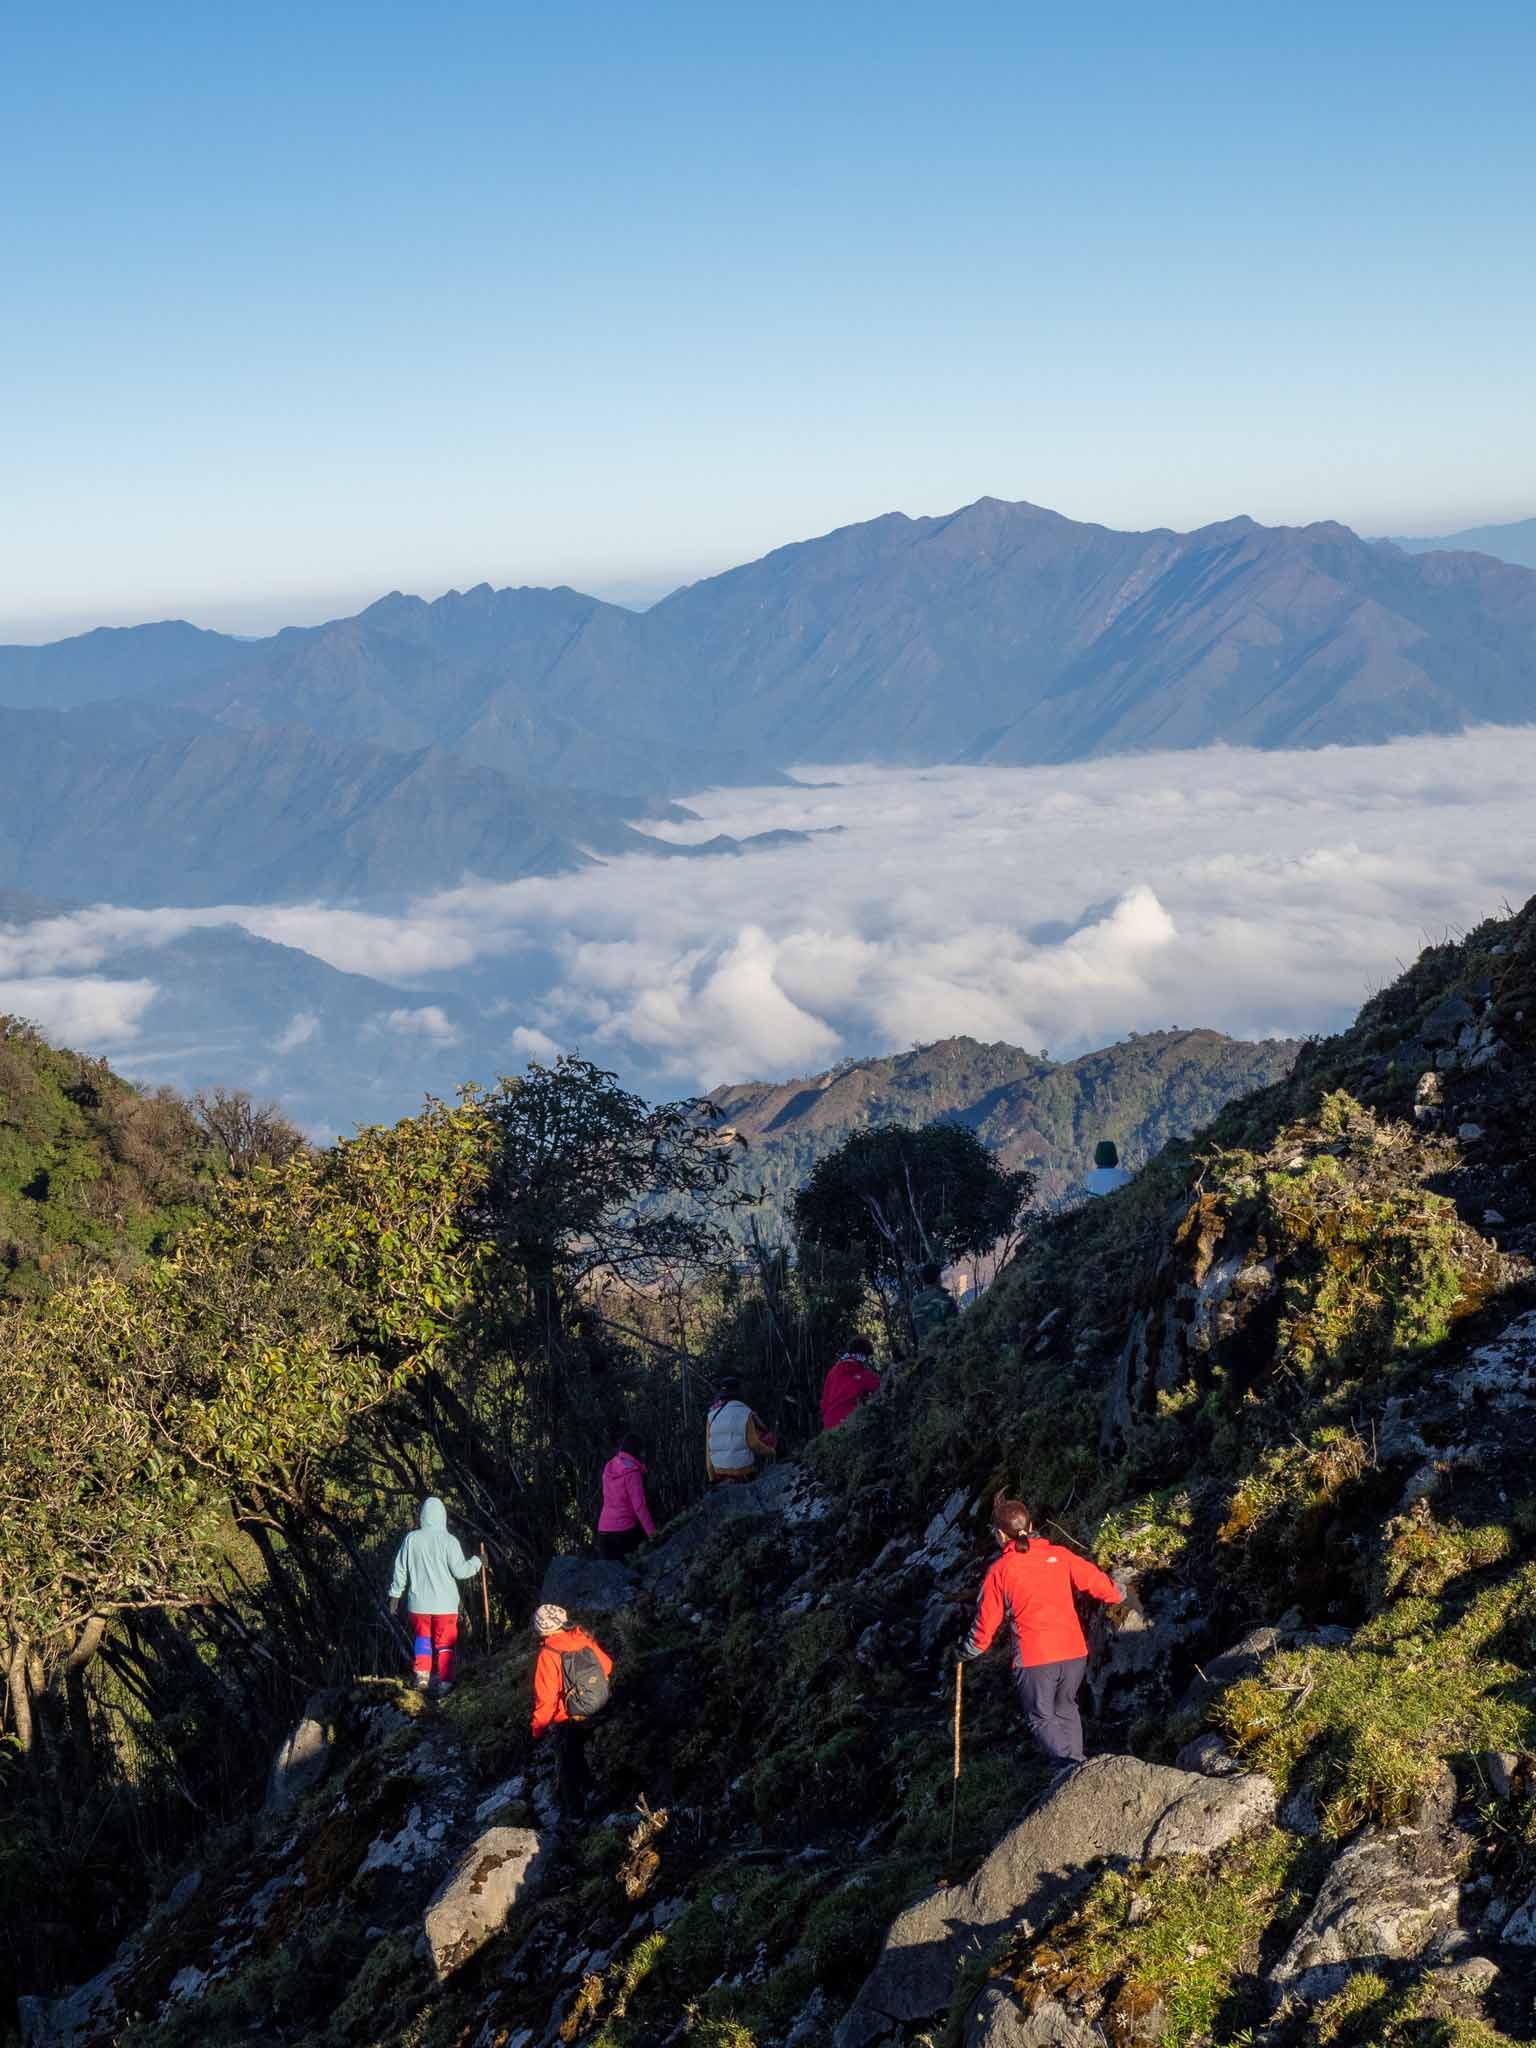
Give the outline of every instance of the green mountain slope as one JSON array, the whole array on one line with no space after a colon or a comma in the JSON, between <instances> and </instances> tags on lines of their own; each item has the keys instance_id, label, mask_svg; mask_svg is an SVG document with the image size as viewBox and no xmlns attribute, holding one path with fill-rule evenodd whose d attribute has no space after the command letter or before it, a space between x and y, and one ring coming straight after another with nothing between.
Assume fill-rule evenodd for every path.
<instances>
[{"instance_id":1,"label":"green mountain slope","mask_svg":"<svg viewBox=\"0 0 1536 2048\"><path fill-rule=\"evenodd\" d=\"M1233 1097L1284 1078L1301 1048L1295 1040L1237 1041L1203 1029L1149 1033L1060 1064L1007 1045L957 1037L884 1058L844 1063L819 1075L775 1084L747 1083L717 1089L712 1097L728 1123L749 1144L749 1178L765 1187L774 1205L784 1204L819 1160L853 1130L887 1121L917 1127L939 1119L967 1124L1010 1166L1035 1170L1042 1198L1069 1196L1089 1167L1099 1139L1114 1139L1128 1164L1139 1165L1169 1141L1204 1124Z\"/></svg>"},{"instance_id":2,"label":"green mountain slope","mask_svg":"<svg viewBox=\"0 0 1536 2048\"><path fill-rule=\"evenodd\" d=\"M142 1093L114 1075L104 1062L52 1047L21 1019L0 1017L0 1300L44 1292L91 1262L132 1258L163 1249L199 1203L212 1171L208 1144L184 1102L166 1093Z\"/></svg>"}]
</instances>

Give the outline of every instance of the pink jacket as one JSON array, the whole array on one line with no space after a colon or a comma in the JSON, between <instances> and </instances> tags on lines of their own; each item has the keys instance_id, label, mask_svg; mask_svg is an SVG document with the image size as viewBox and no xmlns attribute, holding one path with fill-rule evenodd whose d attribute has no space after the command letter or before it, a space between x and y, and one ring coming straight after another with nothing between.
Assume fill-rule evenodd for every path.
<instances>
[{"instance_id":1,"label":"pink jacket","mask_svg":"<svg viewBox=\"0 0 1536 2048\"><path fill-rule=\"evenodd\" d=\"M620 1533L640 1525L648 1537L654 1538L656 1529L646 1498L644 1479L646 1466L630 1454L619 1451L606 1465L602 1474L602 1508L598 1524L599 1532Z\"/></svg>"}]
</instances>

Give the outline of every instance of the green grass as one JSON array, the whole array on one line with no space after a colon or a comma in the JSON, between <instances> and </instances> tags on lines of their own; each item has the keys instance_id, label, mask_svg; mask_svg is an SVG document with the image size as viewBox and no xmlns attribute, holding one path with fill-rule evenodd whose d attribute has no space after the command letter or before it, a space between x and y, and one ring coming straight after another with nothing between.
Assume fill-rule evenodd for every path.
<instances>
[{"instance_id":1,"label":"green grass","mask_svg":"<svg viewBox=\"0 0 1536 2048\"><path fill-rule=\"evenodd\" d=\"M1111 2040L1149 2038L1139 2030L1155 2024L1161 2048L1232 2038L1229 2025L1214 2030L1247 2003L1245 1980L1255 1973L1261 1939L1278 1917L1293 1915L1300 1905L1297 1874L1309 1850L1284 1830L1272 1829L1210 1860L1188 1857L1102 1876L1071 1917L1015 1954L1004 1968L1027 2003L1032 1994L1061 1996L1068 2004L1097 2009L1099 2023Z\"/></svg>"},{"instance_id":2,"label":"green grass","mask_svg":"<svg viewBox=\"0 0 1536 2048\"><path fill-rule=\"evenodd\" d=\"M1536 1744L1536 1712L1530 1674L1532 1625L1536 1615L1536 1565L1526 1564L1476 1592L1460 1613L1446 1614L1446 1601L1415 1593L1397 1599L1361 1628L1347 1647L1286 1651L1220 1696L1214 1717L1247 1761L1283 1783L1304 1775L1316 1788L1327 1833L1340 1837L1367 1820L1391 1823L1409 1815L1432 1786L1446 1757L1477 1750L1525 1750ZM1453 1548L1464 1532L1450 1532Z\"/></svg>"},{"instance_id":3,"label":"green grass","mask_svg":"<svg viewBox=\"0 0 1536 2048\"><path fill-rule=\"evenodd\" d=\"M1378 1972L1362 1971L1312 2015L1303 2039L1303 2048L1512 2048L1511 2039L1480 2019L1438 2011L1433 1985L1423 1982L1395 1991Z\"/></svg>"}]
</instances>

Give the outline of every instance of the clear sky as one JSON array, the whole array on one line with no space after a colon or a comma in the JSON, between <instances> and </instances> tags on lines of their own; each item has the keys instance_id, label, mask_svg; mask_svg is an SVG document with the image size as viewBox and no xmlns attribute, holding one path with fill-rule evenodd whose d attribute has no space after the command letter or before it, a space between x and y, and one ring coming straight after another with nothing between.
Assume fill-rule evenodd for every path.
<instances>
[{"instance_id":1,"label":"clear sky","mask_svg":"<svg viewBox=\"0 0 1536 2048\"><path fill-rule=\"evenodd\" d=\"M98 4L15 0L0 16L0 634L13 638L174 613L250 630L352 607L387 588L554 581L640 592L882 510L943 511L988 492L1119 525L1190 525L1244 511L1266 521L1338 516L1368 532L1433 532L1536 512L1536 11L1524 0L1450 8L1411 0L1036 7L1027 0L626 4Z\"/></svg>"}]
</instances>

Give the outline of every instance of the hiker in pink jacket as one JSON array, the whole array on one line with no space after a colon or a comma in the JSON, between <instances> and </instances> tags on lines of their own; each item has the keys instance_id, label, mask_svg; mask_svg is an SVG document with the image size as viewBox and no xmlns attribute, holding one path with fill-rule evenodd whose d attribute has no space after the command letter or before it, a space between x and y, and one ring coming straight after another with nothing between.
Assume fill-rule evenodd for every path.
<instances>
[{"instance_id":1,"label":"hiker in pink jacket","mask_svg":"<svg viewBox=\"0 0 1536 2048\"><path fill-rule=\"evenodd\" d=\"M654 1538L657 1530L646 1499L643 1445L637 1435L623 1435L602 1474L602 1507L598 1525L597 1548L601 1559L623 1560L647 1538Z\"/></svg>"}]
</instances>

